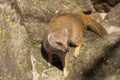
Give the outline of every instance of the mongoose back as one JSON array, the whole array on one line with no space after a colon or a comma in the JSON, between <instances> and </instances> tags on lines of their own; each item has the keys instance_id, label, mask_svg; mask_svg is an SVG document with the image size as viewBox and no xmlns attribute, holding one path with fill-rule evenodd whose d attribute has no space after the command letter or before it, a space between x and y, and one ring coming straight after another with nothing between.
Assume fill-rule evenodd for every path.
<instances>
[{"instance_id":1,"label":"mongoose back","mask_svg":"<svg viewBox=\"0 0 120 80\"><path fill-rule=\"evenodd\" d=\"M84 31L88 28L95 32L96 33L100 36L102 37L103 36L107 34L107 32L99 23L92 19L88 16L80 13L66 13L68 14L64 14L57 16L56 16L53 18L52 19L47 26L45 30L45 33L43 39L43 44L42 42L43 47L46 51L48 55L48 62L52 63L53 56L51 55L56 54L60 57L60 58L62 62L64 75L66 77L68 75L69 71L67 69L67 62L68 64L67 57L67 53L69 50L69 44L71 44L75 46L75 50L74 55L76 58L79 54L79 51L81 46L83 42L83 35Z\"/></svg>"}]
</instances>

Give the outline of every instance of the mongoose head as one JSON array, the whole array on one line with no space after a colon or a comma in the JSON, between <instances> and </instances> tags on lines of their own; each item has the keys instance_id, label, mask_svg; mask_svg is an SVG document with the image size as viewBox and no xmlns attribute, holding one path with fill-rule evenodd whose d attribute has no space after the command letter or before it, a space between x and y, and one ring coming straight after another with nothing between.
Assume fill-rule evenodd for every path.
<instances>
[{"instance_id":1,"label":"mongoose head","mask_svg":"<svg viewBox=\"0 0 120 80\"><path fill-rule=\"evenodd\" d=\"M66 53L67 52L69 52L68 43L68 31L65 27L64 29L60 29L49 33L48 36L48 41L51 47L52 47Z\"/></svg>"}]
</instances>

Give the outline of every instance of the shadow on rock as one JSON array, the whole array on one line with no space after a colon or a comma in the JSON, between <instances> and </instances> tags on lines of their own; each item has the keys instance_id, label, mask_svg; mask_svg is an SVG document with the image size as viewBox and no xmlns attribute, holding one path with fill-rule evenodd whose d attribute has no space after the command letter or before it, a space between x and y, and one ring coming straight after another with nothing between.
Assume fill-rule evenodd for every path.
<instances>
[{"instance_id":1,"label":"shadow on rock","mask_svg":"<svg viewBox=\"0 0 120 80\"><path fill-rule=\"evenodd\" d=\"M53 55L53 60L52 65L58 68L58 69L63 70L63 67L59 57L57 55ZM48 57L47 53L43 47L42 45L41 48L42 57L48 62Z\"/></svg>"},{"instance_id":2,"label":"shadow on rock","mask_svg":"<svg viewBox=\"0 0 120 80\"><path fill-rule=\"evenodd\" d=\"M112 61L115 61L113 60L109 60L112 59L113 56L116 55L117 55L117 53L116 49L120 48L120 40L119 40L113 45L106 46L104 49L106 51L103 53L104 55L97 59L94 64L92 68L87 70L86 72L85 70L83 77L84 75L84 79L82 80L94 80L98 79L94 77L97 76L99 76L100 78L101 74L103 79L107 76L105 75L110 75L111 73L115 73L116 71L115 67L116 68L119 66L116 64L114 64L114 68L111 63L116 63ZM109 69L106 67L110 67L109 68L111 67L113 68L110 68L114 70L106 70ZM119 54L118 57L120 57ZM104 65L104 69L103 67Z\"/></svg>"}]
</instances>

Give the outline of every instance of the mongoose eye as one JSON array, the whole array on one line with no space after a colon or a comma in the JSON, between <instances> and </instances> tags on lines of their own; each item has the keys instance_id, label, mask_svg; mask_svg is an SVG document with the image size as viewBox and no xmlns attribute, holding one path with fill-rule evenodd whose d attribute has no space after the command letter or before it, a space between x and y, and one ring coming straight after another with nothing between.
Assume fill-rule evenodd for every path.
<instances>
[{"instance_id":1,"label":"mongoose eye","mask_svg":"<svg viewBox=\"0 0 120 80\"><path fill-rule=\"evenodd\" d=\"M60 42L56 42L57 44L62 46L62 43Z\"/></svg>"}]
</instances>

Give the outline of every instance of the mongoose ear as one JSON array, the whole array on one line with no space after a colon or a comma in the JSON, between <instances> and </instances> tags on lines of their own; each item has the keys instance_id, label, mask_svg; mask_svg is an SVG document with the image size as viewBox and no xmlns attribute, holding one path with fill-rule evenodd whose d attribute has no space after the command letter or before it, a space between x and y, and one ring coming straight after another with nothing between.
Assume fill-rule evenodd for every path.
<instances>
[{"instance_id":1,"label":"mongoose ear","mask_svg":"<svg viewBox=\"0 0 120 80\"><path fill-rule=\"evenodd\" d=\"M54 34L50 33L48 35L48 41L49 41L53 40L54 36Z\"/></svg>"}]
</instances>

